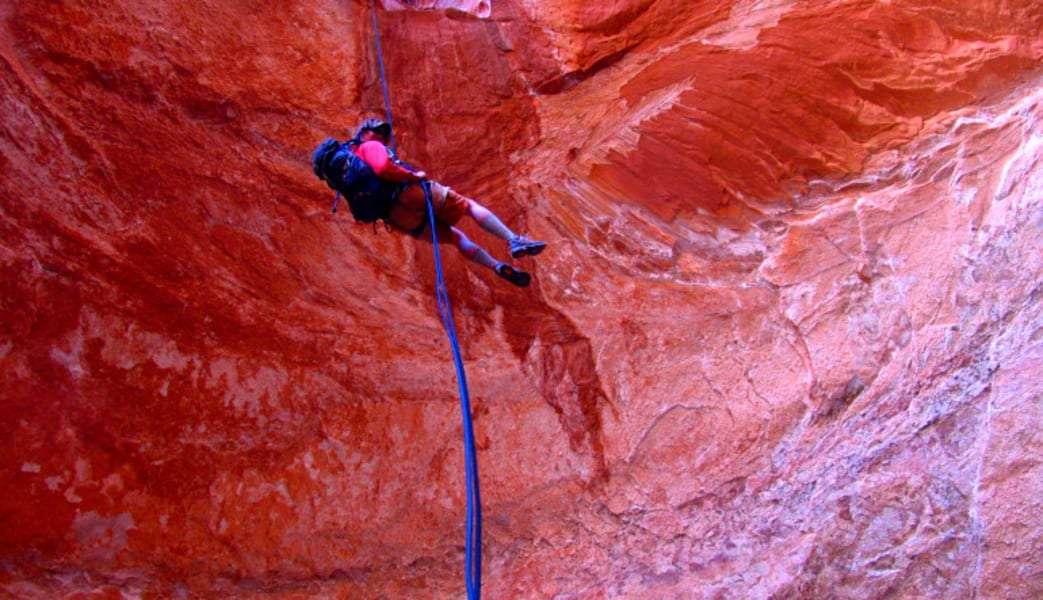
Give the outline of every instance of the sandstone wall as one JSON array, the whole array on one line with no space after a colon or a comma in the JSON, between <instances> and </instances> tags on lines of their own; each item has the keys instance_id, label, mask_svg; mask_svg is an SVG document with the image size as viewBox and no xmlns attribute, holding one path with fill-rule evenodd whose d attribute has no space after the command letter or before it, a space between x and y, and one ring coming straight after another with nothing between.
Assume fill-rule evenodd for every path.
<instances>
[{"instance_id":1,"label":"sandstone wall","mask_svg":"<svg viewBox=\"0 0 1043 600\"><path fill-rule=\"evenodd\" d=\"M512 225L552 244L542 256L521 261L536 277L528 290L515 289L443 248L474 406L485 521L483 590L488 598L732 598L1037 597L1043 595L1041 505L1043 494L1041 256L1043 177L1043 16L1036 2L670 0L400 2L378 11L400 152L440 180L481 200ZM13 1L0 7L0 229L0 490L0 590L19 599L104 594L119 597L462 597L464 497L460 413L451 358L435 305L432 248L329 214L330 193L309 171L315 144L384 111L367 2ZM502 259L506 250L474 226L463 228Z\"/></svg>"}]
</instances>

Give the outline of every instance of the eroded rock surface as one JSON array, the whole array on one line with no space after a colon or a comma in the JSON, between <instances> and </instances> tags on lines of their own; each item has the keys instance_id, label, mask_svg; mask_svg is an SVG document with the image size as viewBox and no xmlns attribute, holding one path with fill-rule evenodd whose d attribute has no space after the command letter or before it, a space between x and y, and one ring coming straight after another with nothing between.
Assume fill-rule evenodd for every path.
<instances>
[{"instance_id":1,"label":"eroded rock surface","mask_svg":"<svg viewBox=\"0 0 1043 600\"><path fill-rule=\"evenodd\" d=\"M474 405L485 520L483 590L489 598L818 598L937 597L1028 598L1043 596L1043 435L1043 309L1040 304L1043 219L1043 16L1037 2L768 1L418 2L384 2L378 14L400 152L411 162L488 205L516 228L551 242L548 252L523 262L536 277L528 291L512 288L446 250L444 260ZM0 588L13 597L46 598L92 593L131 597L462 597L464 481L456 379L435 303L432 248L329 214L330 192L309 172L312 147L384 111L368 3L16 2L0 8L2 310L0 314ZM467 233L504 258L506 250L468 224Z\"/></svg>"}]
</instances>

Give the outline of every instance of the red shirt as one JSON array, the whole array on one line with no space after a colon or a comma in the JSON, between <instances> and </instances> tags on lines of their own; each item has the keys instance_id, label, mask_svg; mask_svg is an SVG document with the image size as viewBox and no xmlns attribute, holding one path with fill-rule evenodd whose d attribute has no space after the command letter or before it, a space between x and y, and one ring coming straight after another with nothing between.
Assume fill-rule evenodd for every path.
<instances>
[{"instance_id":1,"label":"red shirt","mask_svg":"<svg viewBox=\"0 0 1043 600\"><path fill-rule=\"evenodd\" d=\"M379 141L371 140L351 147L352 151L371 167L376 175L382 179L396 182L419 181L415 173L393 161L389 149Z\"/></svg>"}]
</instances>

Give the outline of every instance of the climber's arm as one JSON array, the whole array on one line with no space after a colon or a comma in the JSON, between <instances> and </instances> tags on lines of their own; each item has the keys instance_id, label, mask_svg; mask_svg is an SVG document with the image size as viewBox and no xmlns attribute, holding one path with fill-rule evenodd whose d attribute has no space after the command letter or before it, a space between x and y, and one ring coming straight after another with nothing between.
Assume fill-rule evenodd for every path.
<instances>
[{"instance_id":1,"label":"climber's arm","mask_svg":"<svg viewBox=\"0 0 1043 600\"><path fill-rule=\"evenodd\" d=\"M426 173L422 171L412 171L393 161L387 147L378 141L372 140L359 145L357 154L370 166L378 177L389 181L404 182L418 181L426 177Z\"/></svg>"}]
</instances>

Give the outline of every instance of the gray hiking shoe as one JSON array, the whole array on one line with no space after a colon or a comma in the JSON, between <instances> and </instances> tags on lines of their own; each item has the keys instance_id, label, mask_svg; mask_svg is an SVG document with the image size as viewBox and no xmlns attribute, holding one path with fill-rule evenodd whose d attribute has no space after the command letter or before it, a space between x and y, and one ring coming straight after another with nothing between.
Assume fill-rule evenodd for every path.
<instances>
[{"instance_id":1,"label":"gray hiking shoe","mask_svg":"<svg viewBox=\"0 0 1043 600\"><path fill-rule=\"evenodd\" d=\"M514 258L519 258L523 256L535 256L544 250L547 244L541 241L531 240L523 236L517 236L509 241L510 255Z\"/></svg>"}]
</instances>

